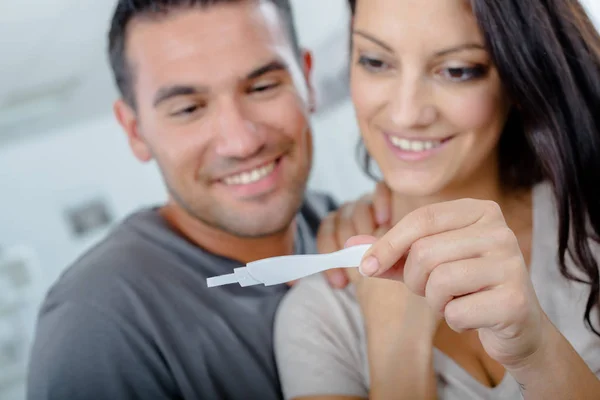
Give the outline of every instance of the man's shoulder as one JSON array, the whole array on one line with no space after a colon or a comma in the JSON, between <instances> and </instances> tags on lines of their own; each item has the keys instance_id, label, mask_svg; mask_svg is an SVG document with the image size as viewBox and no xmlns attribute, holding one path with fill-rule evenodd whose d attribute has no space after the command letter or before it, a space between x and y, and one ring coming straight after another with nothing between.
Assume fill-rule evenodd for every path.
<instances>
[{"instance_id":1,"label":"man's shoulder","mask_svg":"<svg viewBox=\"0 0 600 400\"><path fill-rule=\"evenodd\" d=\"M161 226L157 214L154 210L143 210L130 215L117 226L101 241L78 257L74 262L65 269L58 279L52 286L47 296L46 302L76 302L82 304L87 302L96 306L119 305L118 297L127 295L127 291L135 290L139 283L141 277L147 278L156 273L156 269L165 262L169 255L164 246L160 245L161 236L167 240L168 232L162 232L165 227Z\"/></svg>"}]
</instances>

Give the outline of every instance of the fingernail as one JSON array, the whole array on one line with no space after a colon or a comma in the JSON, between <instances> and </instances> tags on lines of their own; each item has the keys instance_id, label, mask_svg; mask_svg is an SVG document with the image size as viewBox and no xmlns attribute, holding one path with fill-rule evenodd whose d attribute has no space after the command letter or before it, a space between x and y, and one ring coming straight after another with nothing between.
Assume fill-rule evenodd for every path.
<instances>
[{"instance_id":1,"label":"fingernail","mask_svg":"<svg viewBox=\"0 0 600 400\"><path fill-rule=\"evenodd\" d=\"M371 276L379 270L379 263L377 259L373 256L370 256L364 260L361 264L359 268L360 273L364 276Z\"/></svg>"}]
</instances>

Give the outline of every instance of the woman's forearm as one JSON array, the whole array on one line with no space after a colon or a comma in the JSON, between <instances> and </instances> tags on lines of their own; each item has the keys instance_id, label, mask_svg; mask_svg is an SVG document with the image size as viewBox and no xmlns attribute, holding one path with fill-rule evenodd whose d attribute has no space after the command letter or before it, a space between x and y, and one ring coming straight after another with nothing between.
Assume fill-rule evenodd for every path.
<instances>
[{"instance_id":1,"label":"woman's forearm","mask_svg":"<svg viewBox=\"0 0 600 400\"><path fill-rule=\"evenodd\" d=\"M436 384L433 366L433 337L436 331L437 323L434 319L424 316L424 310L420 307L412 307L411 301L422 301L416 297L409 298L399 294L397 298L393 295L376 302L377 307L369 307L375 303L363 304L363 314L365 319L370 373L370 400L386 399L436 399Z\"/></svg>"},{"instance_id":2,"label":"woman's forearm","mask_svg":"<svg viewBox=\"0 0 600 400\"><path fill-rule=\"evenodd\" d=\"M562 334L548 321L544 343L540 350L519 367L509 369L510 374L519 382L525 400L551 399L578 399L585 400L595 398L600 398L600 381Z\"/></svg>"},{"instance_id":3,"label":"woman's forearm","mask_svg":"<svg viewBox=\"0 0 600 400\"><path fill-rule=\"evenodd\" d=\"M433 347L430 339L424 339L423 332L404 332L398 331L398 335L393 341L388 338L373 333L368 341L370 376L371 383L369 400L390 399L423 399L432 400L436 399L436 384L433 366Z\"/></svg>"}]
</instances>

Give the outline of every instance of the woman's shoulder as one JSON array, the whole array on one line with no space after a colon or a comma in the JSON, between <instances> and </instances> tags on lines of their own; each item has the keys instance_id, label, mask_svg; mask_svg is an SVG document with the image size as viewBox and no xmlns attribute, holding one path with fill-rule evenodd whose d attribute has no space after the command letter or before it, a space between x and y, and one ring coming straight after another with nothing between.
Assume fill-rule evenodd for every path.
<instances>
[{"instance_id":1,"label":"woman's shoulder","mask_svg":"<svg viewBox=\"0 0 600 400\"><path fill-rule=\"evenodd\" d=\"M284 297L279 306L276 315L275 328L280 332L292 330L301 330L307 332L314 330L329 330L355 338L361 335L361 328L363 324L360 307L356 299L354 287L350 285L343 289L335 289L330 286L323 274L317 274L303 279L294 285Z\"/></svg>"},{"instance_id":2,"label":"woman's shoulder","mask_svg":"<svg viewBox=\"0 0 600 400\"><path fill-rule=\"evenodd\" d=\"M311 397L317 394L333 394L346 393L361 398L368 398L367 379L363 376L366 364L366 342L364 332L364 325L352 286L342 289L331 288L323 274L317 274L301 280L290 289L278 308L274 332L274 350L285 398Z\"/></svg>"},{"instance_id":3,"label":"woman's shoulder","mask_svg":"<svg viewBox=\"0 0 600 400\"><path fill-rule=\"evenodd\" d=\"M315 312L324 313L332 310L341 309L358 309L354 287L350 285L343 289L336 289L331 287L323 274L316 274L300 280L290 289L284 297L279 307L278 313L283 312L296 311L299 309L307 309Z\"/></svg>"}]
</instances>

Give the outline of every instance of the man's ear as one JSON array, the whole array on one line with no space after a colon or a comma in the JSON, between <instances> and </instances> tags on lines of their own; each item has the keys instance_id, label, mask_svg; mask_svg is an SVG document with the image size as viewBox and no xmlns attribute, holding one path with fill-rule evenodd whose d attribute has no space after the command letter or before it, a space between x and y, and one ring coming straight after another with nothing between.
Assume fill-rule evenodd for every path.
<instances>
[{"instance_id":1,"label":"man's ear","mask_svg":"<svg viewBox=\"0 0 600 400\"><path fill-rule=\"evenodd\" d=\"M153 158L150 150L140 133L136 111L121 98L114 103L113 110L117 120L123 129L127 136L130 147L136 158L142 162L148 162Z\"/></svg>"},{"instance_id":2,"label":"man's ear","mask_svg":"<svg viewBox=\"0 0 600 400\"><path fill-rule=\"evenodd\" d=\"M316 98L314 89L311 78L312 74L313 64L313 60L312 53L307 50L302 50L303 69L309 93L309 106L310 112L314 112L316 108Z\"/></svg>"}]
</instances>

